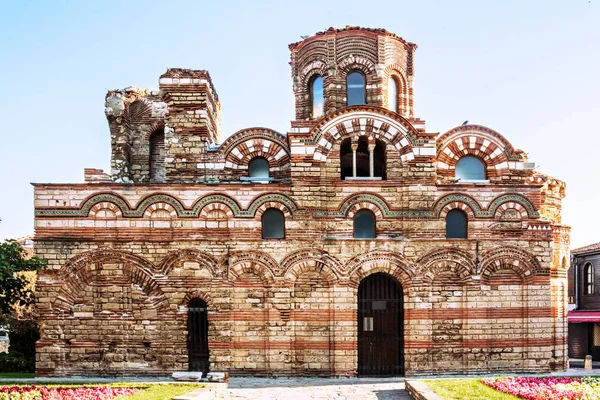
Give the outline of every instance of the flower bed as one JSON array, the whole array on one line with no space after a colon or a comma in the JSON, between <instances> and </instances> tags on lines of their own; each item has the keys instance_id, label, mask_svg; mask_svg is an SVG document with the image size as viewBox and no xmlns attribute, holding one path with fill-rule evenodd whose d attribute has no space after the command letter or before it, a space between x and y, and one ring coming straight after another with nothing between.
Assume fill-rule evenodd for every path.
<instances>
[{"instance_id":1,"label":"flower bed","mask_svg":"<svg viewBox=\"0 0 600 400\"><path fill-rule=\"evenodd\" d=\"M106 400L113 399L119 396L126 396L134 394L139 389L131 388L112 388L107 386L85 387L87 386L77 387L56 387L36 386L32 385L30 386L6 386L0 387L0 400L35 400L39 399L44 400Z\"/></svg>"},{"instance_id":2,"label":"flower bed","mask_svg":"<svg viewBox=\"0 0 600 400\"><path fill-rule=\"evenodd\" d=\"M504 377L506 378L486 379L482 379L482 383L502 392L510 394L526 400L547 400L551 399L570 400L585 400L600 399L600 378L596 377L583 377L579 378L563 377L546 377L542 378L532 377L527 378L523 377Z\"/></svg>"}]
</instances>

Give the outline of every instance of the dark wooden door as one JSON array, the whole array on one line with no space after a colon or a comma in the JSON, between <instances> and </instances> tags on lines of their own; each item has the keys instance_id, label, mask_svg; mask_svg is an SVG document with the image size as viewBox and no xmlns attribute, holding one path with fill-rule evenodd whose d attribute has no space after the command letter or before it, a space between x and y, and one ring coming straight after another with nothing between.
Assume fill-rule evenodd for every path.
<instances>
[{"instance_id":1,"label":"dark wooden door","mask_svg":"<svg viewBox=\"0 0 600 400\"><path fill-rule=\"evenodd\" d=\"M188 330L187 343L189 360L188 361L190 371L202 372L207 373L209 369L208 326L207 306L205 302L200 299L192 299L188 306Z\"/></svg>"},{"instance_id":2,"label":"dark wooden door","mask_svg":"<svg viewBox=\"0 0 600 400\"><path fill-rule=\"evenodd\" d=\"M401 285L392 277L386 274L378 273L365 278L359 285L358 298L358 373L363 376L368 375L377 376L404 375L403 351L404 347L403 326L403 297Z\"/></svg>"}]
</instances>

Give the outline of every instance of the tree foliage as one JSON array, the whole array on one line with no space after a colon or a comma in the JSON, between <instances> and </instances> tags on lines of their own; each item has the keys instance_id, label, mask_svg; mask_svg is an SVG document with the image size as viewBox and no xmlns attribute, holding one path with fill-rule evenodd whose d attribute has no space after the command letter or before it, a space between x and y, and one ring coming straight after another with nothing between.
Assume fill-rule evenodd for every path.
<instances>
[{"instance_id":1,"label":"tree foliage","mask_svg":"<svg viewBox=\"0 0 600 400\"><path fill-rule=\"evenodd\" d=\"M7 316L13 312L15 306L26 306L32 304L34 297L34 293L26 272L32 271L37 272L47 264L47 260L36 257L28 258L25 250L16 240L6 240L0 244L0 315Z\"/></svg>"}]
</instances>

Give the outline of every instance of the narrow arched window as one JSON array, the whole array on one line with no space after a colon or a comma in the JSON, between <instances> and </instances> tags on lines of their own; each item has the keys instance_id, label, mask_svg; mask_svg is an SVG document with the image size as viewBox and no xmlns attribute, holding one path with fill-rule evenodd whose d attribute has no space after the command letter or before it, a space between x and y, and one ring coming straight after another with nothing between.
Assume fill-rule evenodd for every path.
<instances>
[{"instance_id":1,"label":"narrow arched window","mask_svg":"<svg viewBox=\"0 0 600 400\"><path fill-rule=\"evenodd\" d=\"M269 167L268 160L263 157L255 157L250 161L248 165L249 171L249 176L252 178L269 178Z\"/></svg>"},{"instance_id":2,"label":"narrow arched window","mask_svg":"<svg viewBox=\"0 0 600 400\"><path fill-rule=\"evenodd\" d=\"M149 178L151 182L164 182L165 178L165 169L164 165L165 153L165 146L164 133L162 130L158 130L150 136L149 142Z\"/></svg>"},{"instance_id":3,"label":"narrow arched window","mask_svg":"<svg viewBox=\"0 0 600 400\"><path fill-rule=\"evenodd\" d=\"M282 211L278 209L272 208L268 208L262 215L261 222L262 220L262 239L283 239L285 236L285 217Z\"/></svg>"},{"instance_id":4,"label":"narrow arched window","mask_svg":"<svg viewBox=\"0 0 600 400\"><path fill-rule=\"evenodd\" d=\"M399 87L397 78L391 75L388 79L388 110L398 113L399 111L398 105Z\"/></svg>"},{"instance_id":5,"label":"narrow arched window","mask_svg":"<svg viewBox=\"0 0 600 400\"><path fill-rule=\"evenodd\" d=\"M474 156L464 156L458 160L455 169L455 177L458 178L462 181L471 181L484 180L486 179L485 166L483 162L478 158Z\"/></svg>"},{"instance_id":6,"label":"narrow arched window","mask_svg":"<svg viewBox=\"0 0 600 400\"><path fill-rule=\"evenodd\" d=\"M312 109L311 114L312 119L318 118L324 115L324 100L323 79L321 76L317 76L312 78L310 86L310 92Z\"/></svg>"},{"instance_id":7,"label":"narrow arched window","mask_svg":"<svg viewBox=\"0 0 600 400\"><path fill-rule=\"evenodd\" d=\"M347 77L347 106L362 105L366 104L365 76L358 72L351 72Z\"/></svg>"},{"instance_id":8,"label":"narrow arched window","mask_svg":"<svg viewBox=\"0 0 600 400\"><path fill-rule=\"evenodd\" d=\"M585 295L589 295L594 294L595 290L594 283L594 268L592 264L588 263L584 266L583 275L583 291Z\"/></svg>"},{"instance_id":9,"label":"narrow arched window","mask_svg":"<svg viewBox=\"0 0 600 400\"><path fill-rule=\"evenodd\" d=\"M375 216L373 212L369 210L364 209L360 210L355 214L353 224L353 237L361 239L370 239L375 238L376 228L376 221Z\"/></svg>"},{"instance_id":10,"label":"narrow arched window","mask_svg":"<svg viewBox=\"0 0 600 400\"><path fill-rule=\"evenodd\" d=\"M468 228L468 219L466 214L462 210L456 209L452 209L446 216L446 239L467 238Z\"/></svg>"}]
</instances>

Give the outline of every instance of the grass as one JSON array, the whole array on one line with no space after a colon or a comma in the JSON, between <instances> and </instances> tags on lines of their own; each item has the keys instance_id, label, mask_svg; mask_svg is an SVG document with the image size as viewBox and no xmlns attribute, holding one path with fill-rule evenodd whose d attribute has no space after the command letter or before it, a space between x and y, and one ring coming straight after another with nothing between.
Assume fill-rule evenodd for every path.
<instances>
[{"instance_id":1,"label":"grass","mask_svg":"<svg viewBox=\"0 0 600 400\"><path fill-rule=\"evenodd\" d=\"M35 378L35 373L17 372L0 372L0 379L6 379L4 378L11 379L32 378Z\"/></svg>"},{"instance_id":2,"label":"grass","mask_svg":"<svg viewBox=\"0 0 600 400\"><path fill-rule=\"evenodd\" d=\"M132 385L128 387L138 387L143 390L140 391L131 396L123 396L116 398L120 400L162 400L171 399L176 396L187 393L191 391L202 387L204 385L192 384L150 384L141 386L137 385Z\"/></svg>"},{"instance_id":3,"label":"grass","mask_svg":"<svg viewBox=\"0 0 600 400\"><path fill-rule=\"evenodd\" d=\"M518 397L500 392L481 383L481 379L475 378L466 378L464 379L450 379L424 380L428 387L443 399L448 400L461 400L465 399L474 400L518 400Z\"/></svg>"}]
</instances>

